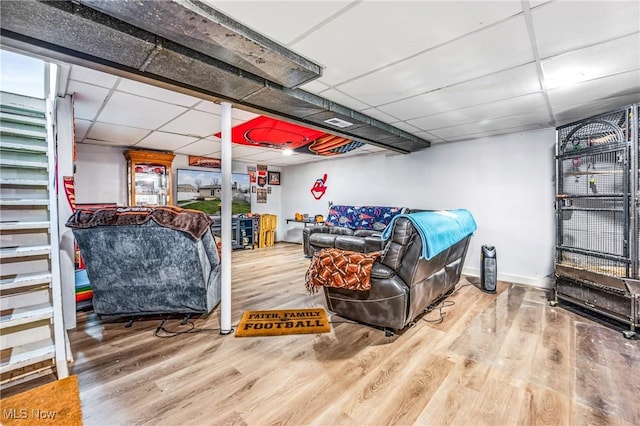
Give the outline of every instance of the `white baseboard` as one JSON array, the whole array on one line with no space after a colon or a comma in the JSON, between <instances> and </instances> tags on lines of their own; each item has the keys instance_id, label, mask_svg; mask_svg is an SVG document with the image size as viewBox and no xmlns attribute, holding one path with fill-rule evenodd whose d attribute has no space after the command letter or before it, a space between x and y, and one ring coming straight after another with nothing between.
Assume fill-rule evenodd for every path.
<instances>
[{"instance_id":1,"label":"white baseboard","mask_svg":"<svg viewBox=\"0 0 640 426\"><path fill-rule=\"evenodd\" d=\"M499 281L508 282L510 283L527 285L539 288L548 289L553 288L553 279L547 276L539 278L536 278L504 273L498 273L497 277ZM471 268L463 267L462 274L475 277L480 277L480 268Z\"/></svg>"}]
</instances>

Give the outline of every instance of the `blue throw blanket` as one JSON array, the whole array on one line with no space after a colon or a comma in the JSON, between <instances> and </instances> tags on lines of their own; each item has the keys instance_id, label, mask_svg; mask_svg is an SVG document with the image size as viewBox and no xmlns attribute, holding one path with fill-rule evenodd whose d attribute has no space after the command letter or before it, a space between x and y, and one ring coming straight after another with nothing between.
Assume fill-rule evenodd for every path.
<instances>
[{"instance_id":1,"label":"blue throw blanket","mask_svg":"<svg viewBox=\"0 0 640 426\"><path fill-rule=\"evenodd\" d=\"M409 219L417 230L421 237L423 242L423 248L421 258L431 259L438 254L473 233L477 228L474 218L468 210L464 209L456 209L458 210L420 212L408 214L402 214L395 216L382 233L382 239L386 240L390 238L395 221L402 217Z\"/></svg>"}]
</instances>

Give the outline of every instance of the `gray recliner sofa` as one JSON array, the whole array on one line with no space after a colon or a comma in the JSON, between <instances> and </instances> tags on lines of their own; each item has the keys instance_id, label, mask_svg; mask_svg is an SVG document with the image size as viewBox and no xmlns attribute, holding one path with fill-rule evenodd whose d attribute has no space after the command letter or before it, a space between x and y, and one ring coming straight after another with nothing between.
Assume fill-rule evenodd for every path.
<instances>
[{"instance_id":1,"label":"gray recliner sofa","mask_svg":"<svg viewBox=\"0 0 640 426\"><path fill-rule=\"evenodd\" d=\"M408 212L406 207L367 206L333 205L330 209L325 225L308 226L303 229L303 250L306 257L311 257L318 251L325 248L331 248L368 253L382 250L385 244L380 237L382 232L385 228L396 215Z\"/></svg>"},{"instance_id":2,"label":"gray recliner sofa","mask_svg":"<svg viewBox=\"0 0 640 426\"><path fill-rule=\"evenodd\" d=\"M221 299L219 254L211 228L212 221L205 213L171 207L153 208L113 208L94 211L78 210L68 219L67 226L71 228L80 248L85 263L90 284L93 290L93 306L96 313L102 316L132 316L154 314L206 314L215 308Z\"/></svg>"}]
</instances>

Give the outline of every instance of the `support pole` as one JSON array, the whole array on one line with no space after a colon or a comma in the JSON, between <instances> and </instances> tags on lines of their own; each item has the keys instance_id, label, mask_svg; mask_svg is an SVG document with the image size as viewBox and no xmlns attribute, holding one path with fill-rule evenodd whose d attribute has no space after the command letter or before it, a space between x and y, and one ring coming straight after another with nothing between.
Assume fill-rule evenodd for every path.
<instances>
[{"instance_id":1,"label":"support pole","mask_svg":"<svg viewBox=\"0 0 640 426\"><path fill-rule=\"evenodd\" d=\"M230 103L224 102L221 105L221 160L222 185L221 234L222 241L221 256L221 307L220 334L226 335L232 333L231 322L231 243L232 239L231 235L232 225L231 221L232 203L231 183L232 179L232 156L231 133L231 121L232 109Z\"/></svg>"}]
</instances>

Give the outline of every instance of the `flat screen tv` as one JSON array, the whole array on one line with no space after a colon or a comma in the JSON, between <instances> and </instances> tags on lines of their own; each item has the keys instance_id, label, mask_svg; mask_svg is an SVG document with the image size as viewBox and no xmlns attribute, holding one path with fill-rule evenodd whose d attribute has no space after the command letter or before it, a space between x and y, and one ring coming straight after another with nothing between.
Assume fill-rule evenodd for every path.
<instances>
[{"instance_id":1,"label":"flat screen tv","mask_svg":"<svg viewBox=\"0 0 640 426\"><path fill-rule=\"evenodd\" d=\"M199 210L211 215L219 214L221 201L221 183L222 179L221 172L217 171L186 169L177 169L176 183L177 205L183 208ZM232 192L233 196L232 209L233 214L247 213L251 212L251 196L249 174L232 173Z\"/></svg>"}]
</instances>

